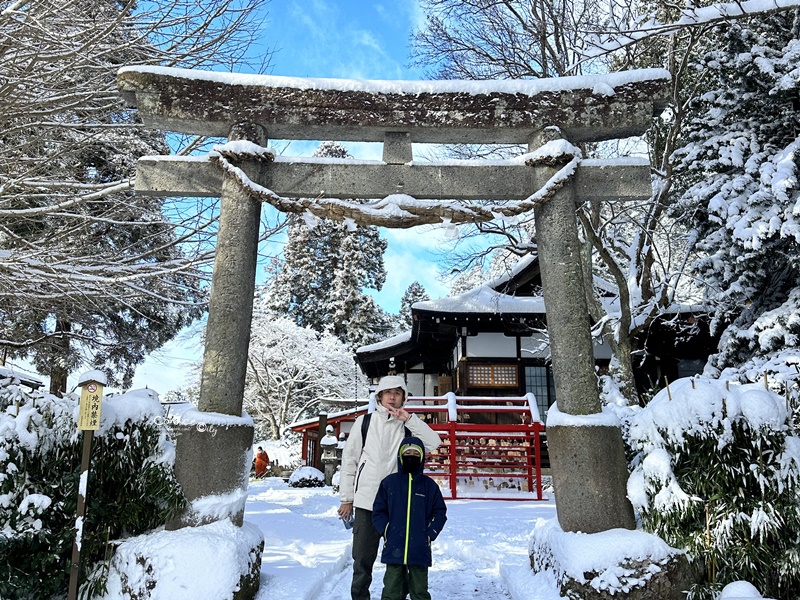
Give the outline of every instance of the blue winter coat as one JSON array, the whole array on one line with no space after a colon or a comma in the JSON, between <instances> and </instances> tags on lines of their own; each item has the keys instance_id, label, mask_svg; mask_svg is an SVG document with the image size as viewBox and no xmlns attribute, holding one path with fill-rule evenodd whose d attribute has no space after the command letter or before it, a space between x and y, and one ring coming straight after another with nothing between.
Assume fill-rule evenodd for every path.
<instances>
[{"instance_id":1,"label":"blue winter coat","mask_svg":"<svg viewBox=\"0 0 800 600\"><path fill-rule=\"evenodd\" d=\"M377 531L383 533L384 543L381 561L386 564L402 564L422 566L431 566L432 562L430 542L436 539L446 522L446 506L439 487L434 480L423 474L425 457L423 444L419 438L407 437L403 441L398 452L398 472L385 477L381 483L373 506L372 517L373 524ZM422 450L422 460L416 472L409 474L403 472L400 450L408 444L418 445Z\"/></svg>"}]
</instances>

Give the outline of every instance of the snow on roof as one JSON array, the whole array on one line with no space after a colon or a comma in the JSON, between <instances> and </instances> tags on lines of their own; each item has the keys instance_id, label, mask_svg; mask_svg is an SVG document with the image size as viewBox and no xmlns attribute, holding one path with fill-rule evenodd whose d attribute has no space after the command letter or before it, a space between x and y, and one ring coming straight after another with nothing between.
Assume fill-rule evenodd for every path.
<instances>
[{"instance_id":1,"label":"snow on roof","mask_svg":"<svg viewBox=\"0 0 800 600\"><path fill-rule=\"evenodd\" d=\"M153 66L127 66L119 69L117 73L134 72L177 77L193 80L212 81L230 85L255 86L274 88L290 88L306 90L323 90L352 91L389 94L462 93L474 95L497 93L520 94L533 96L545 92L556 92L583 89L589 89L597 95L615 95L615 87L643 81L672 79L669 71L662 69L641 69L608 74L575 76L546 79L516 80L380 80L313 78L229 73Z\"/></svg>"},{"instance_id":2,"label":"snow on roof","mask_svg":"<svg viewBox=\"0 0 800 600\"><path fill-rule=\"evenodd\" d=\"M412 332L409 330L388 338L382 341L367 345L357 348L356 353L371 352L392 347L410 341L412 337Z\"/></svg>"},{"instance_id":3,"label":"snow on roof","mask_svg":"<svg viewBox=\"0 0 800 600\"><path fill-rule=\"evenodd\" d=\"M327 413L327 418L329 421L333 419L349 416L362 411L367 411L370 405L366 404L357 407L333 413ZM289 424L288 428L299 428L319 422L319 415L308 419L299 420Z\"/></svg>"},{"instance_id":4,"label":"snow on roof","mask_svg":"<svg viewBox=\"0 0 800 600\"><path fill-rule=\"evenodd\" d=\"M455 296L414 303L412 309L434 312L467 313L474 314L545 314L544 300L542 296L524 297L511 296L495 291L489 285L485 284Z\"/></svg>"},{"instance_id":5,"label":"snow on roof","mask_svg":"<svg viewBox=\"0 0 800 600\"><path fill-rule=\"evenodd\" d=\"M0 378L8 378L15 379L25 385L43 386L43 381L33 376L26 374L22 374L4 366L0 366Z\"/></svg>"}]
</instances>

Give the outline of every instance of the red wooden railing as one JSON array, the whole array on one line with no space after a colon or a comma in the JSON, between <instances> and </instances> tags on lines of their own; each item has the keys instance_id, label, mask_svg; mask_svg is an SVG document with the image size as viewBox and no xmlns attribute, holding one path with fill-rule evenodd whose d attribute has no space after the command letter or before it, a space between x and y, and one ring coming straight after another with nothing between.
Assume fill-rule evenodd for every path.
<instances>
[{"instance_id":1,"label":"red wooden railing","mask_svg":"<svg viewBox=\"0 0 800 600\"><path fill-rule=\"evenodd\" d=\"M541 435L545 426L539 421L534 396L509 398L448 396L432 398L413 397L405 407L409 412L425 414L427 423L441 435L443 444L426 459L426 474L437 480L445 496L454 499L486 498L516 500L527 499L542 500L541 451ZM517 413L519 417L517 424L485 424L468 422L480 413Z\"/></svg>"}]
</instances>

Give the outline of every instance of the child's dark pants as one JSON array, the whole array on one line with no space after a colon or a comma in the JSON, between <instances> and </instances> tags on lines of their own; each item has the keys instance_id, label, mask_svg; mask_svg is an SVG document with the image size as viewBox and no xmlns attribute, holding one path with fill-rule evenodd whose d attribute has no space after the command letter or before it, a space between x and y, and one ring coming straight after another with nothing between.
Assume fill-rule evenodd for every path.
<instances>
[{"instance_id":1,"label":"child's dark pants","mask_svg":"<svg viewBox=\"0 0 800 600\"><path fill-rule=\"evenodd\" d=\"M387 564L383 584L381 600L401 600L405 599L404 584L407 582L411 600L432 600L428 590L428 567L422 566L409 565Z\"/></svg>"}]
</instances>

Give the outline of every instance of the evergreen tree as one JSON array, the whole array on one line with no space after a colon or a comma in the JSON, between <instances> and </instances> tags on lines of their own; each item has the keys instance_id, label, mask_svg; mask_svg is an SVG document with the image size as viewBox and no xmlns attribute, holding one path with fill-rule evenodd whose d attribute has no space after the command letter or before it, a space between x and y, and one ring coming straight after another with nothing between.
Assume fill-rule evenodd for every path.
<instances>
[{"instance_id":1,"label":"evergreen tree","mask_svg":"<svg viewBox=\"0 0 800 600\"><path fill-rule=\"evenodd\" d=\"M468 270L459 272L452 281L450 287L450 295L458 295L481 285L486 282L487 276L486 272L481 264L475 264Z\"/></svg>"},{"instance_id":2,"label":"evergreen tree","mask_svg":"<svg viewBox=\"0 0 800 600\"><path fill-rule=\"evenodd\" d=\"M430 300L430 297L423 287L418 281L414 281L406 290L401 300L400 309L400 326L407 328L411 328L413 324L412 319L412 313L411 308L414 303Z\"/></svg>"},{"instance_id":3,"label":"evergreen tree","mask_svg":"<svg viewBox=\"0 0 800 600\"><path fill-rule=\"evenodd\" d=\"M501 277L509 275L520 259L519 254L510 251L506 248L496 248L488 256L473 262L468 270L460 272L452 281L450 291L451 295L458 295L481 285L487 284Z\"/></svg>"},{"instance_id":4,"label":"evergreen tree","mask_svg":"<svg viewBox=\"0 0 800 600\"><path fill-rule=\"evenodd\" d=\"M293 215L288 218L289 224L288 237L283 260L274 260L269 268L270 278L264 293L265 306L275 314L287 316L299 325L321 332L330 332L351 348L373 342L392 331L391 318L363 291L367 289L380 290L384 284L386 275L383 259L387 244L380 236L377 228L357 226L350 222L338 222L319 218L310 223L305 218ZM324 142L314 155L330 158L350 158L345 147L335 142Z\"/></svg>"},{"instance_id":5,"label":"evergreen tree","mask_svg":"<svg viewBox=\"0 0 800 600\"><path fill-rule=\"evenodd\" d=\"M631 458L628 496L640 516L643 530L657 534L673 547L686 549L691 559L704 568L701 579L686 596L690 599L712 599L726 584L743 579L758 585L764 597L793 600L800 594L800 508L798 504L800 477L796 418L786 409L786 397L764 390L761 384L732 385L728 382L704 377L679 380L657 394L643 410L619 410Z\"/></svg>"},{"instance_id":6,"label":"evergreen tree","mask_svg":"<svg viewBox=\"0 0 800 600\"><path fill-rule=\"evenodd\" d=\"M708 284L709 297L716 305L714 328L724 333L720 350L710 363L719 370L733 366L743 373L799 345L800 324L796 317L800 308L800 226L798 174L800 163L800 102L800 10L781 12L716 27L705 51L695 57L695 70L706 74L703 90L689 105L689 117L685 130L686 143L678 153L680 172L677 182L681 195L681 207L691 214L697 251L702 255L694 264L696 275Z\"/></svg>"}]
</instances>

